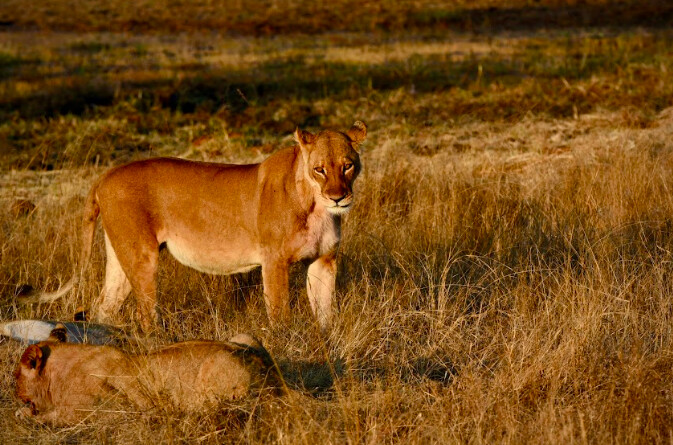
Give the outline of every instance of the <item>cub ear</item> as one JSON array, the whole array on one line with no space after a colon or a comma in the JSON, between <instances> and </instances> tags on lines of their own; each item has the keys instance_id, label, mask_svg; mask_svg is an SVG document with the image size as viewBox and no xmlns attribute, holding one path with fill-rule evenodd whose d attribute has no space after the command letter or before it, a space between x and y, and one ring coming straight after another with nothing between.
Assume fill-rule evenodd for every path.
<instances>
[{"instance_id":1,"label":"cub ear","mask_svg":"<svg viewBox=\"0 0 673 445\"><path fill-rule=\"evenodd\" d=\"M58 323L55 327L50 333L49 337L47 341L58 343L63 343L67 342L67 331L66 327L62 323Z\"/></svg>"},{"instance_id":2,"label":"cub ear","mask_svg":"<svg viewBox=\"0 0 673 445\"><path fill-rule=\"evenodd\" d=\"M297 128L295 131L294 136L297 143L303 148L307 145L311 145L316 137L311 133Z\"/></svg>"},{"instance_id":3,"label":"cub ear","mask_svg":"<svg viewBox=\"0 0 673 445\"><path fill-rule=\"evenodd\" d=\"M365 140L367 133L367 126L363 121L357 120L347 132L348 137L354 142L358 144Z\"/></svg>"},{"instance_id":4,"label":"cub ear","mask_svg":"<svg viewBox=\"0 0 673 445\"><path fill-rule=\"evenodd\" d=\"M29 369L36 369L41 365L42 361L43 354L42 350L39 346L35 345L30 345L24 352L19 363L23 366Z\"/></svg>"}]
</instances>

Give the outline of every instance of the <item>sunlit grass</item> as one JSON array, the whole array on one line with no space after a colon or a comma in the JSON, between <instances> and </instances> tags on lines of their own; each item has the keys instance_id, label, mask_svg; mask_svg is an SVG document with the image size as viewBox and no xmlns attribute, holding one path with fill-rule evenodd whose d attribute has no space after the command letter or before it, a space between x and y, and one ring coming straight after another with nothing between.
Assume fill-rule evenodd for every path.
<instances>
[{"instance_id":1,"label":"sunlit grass","mask_svg":"<svg viewBox=\"0 0 673 445\"><path fill-rule=\"evenodd\" d=\"M413 20L431 25L427 33L386 34L354 12L360 27L347 33L259 37L263 32L236 36L207 33L166 34L151 23L168 12L154 11L144 23L155 34L4 32L0 44L0 204L9 210L0 214L0 318L70 318L79 304L89 308L101 289L104 267L103 241L98 233L92 262L77 290L57 304L28 308L14 306L14 290L22 283L53 290L70 277L79 249L78 229L83 199L94 179L110 166L159 154L225 162L257 162L290 143L294 128L345 127L360 118L371 128L362 153L364 170L356 185L357 205L346 218L339 260L338 313L333 331L325 339L316 328L305 297L303 266L295 266L292 277L293 320L287 326L268 328L258 273L219 278L187 269L162 252L159 302L165 326L160 343L196 338L225 339L241 331L259 336L278 362L293 394L281 400L250 400L200 415L182 415L164 410L103 416L69 429L51 429L15 419L11 372L22 349L11 341L0 345L0 442L409 443L650 443L671 441L673 357L673 262L673 146L671 33L666 30L589 30L573 33L558 30L480 35L438 32L444 22L460 19L469 2L457 2L454 9L429 11ZM9 209L15 199L28 199L38 206L30 215L14 216ZM132 300L120 318L133 321ZM424 2L410 2L399 7L426 8Z\"/></svg>"}]
</instances>

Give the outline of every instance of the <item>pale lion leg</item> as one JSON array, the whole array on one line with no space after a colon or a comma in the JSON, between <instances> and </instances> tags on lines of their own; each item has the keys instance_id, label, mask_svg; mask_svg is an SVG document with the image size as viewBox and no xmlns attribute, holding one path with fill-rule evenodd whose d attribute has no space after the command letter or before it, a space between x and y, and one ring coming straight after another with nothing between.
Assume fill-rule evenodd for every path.
<instances>
[{"instance_id":1,"label":"pale lion leg","mask_svg":"<svg viewBox=\"0 0 673 445\"><path fill-rule=\"evenodd\" d=\"M119 311L121 306L132 290L131 284L123 270L121 265L106 233L105 235L106 257L106 263L105 284L100 296L99 303L95 315L95 319L102 322L111 322Z\"/></svg>"},{"instance_id":2,"label":"pale lion leg","mask_svg":"<svg viewBox=\"0 0 673 445\"><path fill-rule=\"evenodd\" d=\"M336 276L336 260L334 255L327 255L319 258L310 265L307 274L307 294L311 308L322 330L325 331L330 325L332 318L332 302L334 293Z\"/></svg>"}]
</instances>

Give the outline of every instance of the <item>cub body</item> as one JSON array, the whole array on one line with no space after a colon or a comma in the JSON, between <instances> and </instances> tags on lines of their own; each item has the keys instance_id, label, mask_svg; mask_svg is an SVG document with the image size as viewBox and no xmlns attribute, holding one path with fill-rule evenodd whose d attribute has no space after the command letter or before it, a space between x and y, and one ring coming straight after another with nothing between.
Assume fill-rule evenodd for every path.
<instances>
[{"instance_id":1,"label":"cub body","mask_svg":"<svg viewBox=\"0 0 673 445\"><path fill-rule=\"evenodd\" d=\"M183 411L196 411L222 400L245 397L250 391L264 387L281 388L281 379L269 354L257 340L248 335L239 335L227 342L205 341L192 341L177 343L146 354L128 354L114 347L63 343L56 338L30 346L25 350L15 371L15 394L27 406L18 410L17 414L55 425L66 425L82 420L93 412L126 404L145 410L160 406Z\"/></svg>"}]
</instances>

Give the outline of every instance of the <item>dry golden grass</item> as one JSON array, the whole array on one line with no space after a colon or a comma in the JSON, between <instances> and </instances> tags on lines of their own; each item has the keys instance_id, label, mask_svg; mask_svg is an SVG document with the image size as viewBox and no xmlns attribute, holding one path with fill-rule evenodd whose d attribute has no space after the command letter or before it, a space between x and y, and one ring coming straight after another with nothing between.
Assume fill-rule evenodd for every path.
<instances>
[{"instance_id":1,"label":"dry golden grass","mask_svg":"<svg viewBox=\"0 0 673 445\"><path fill-rule=\"evenodd\" d=\"M615 32L590 30L571 35L549 32L482 37L451 34L419 38L358 34L267 39L194 35L43 34L25 31L5 33L0 49L0 204L0 314L1 320L34 317L69 319L78 305L89 306L100 290L105 262L99 233L93 260L78 290L59 303L32 308L15 307L13 293L22 282L52 290L69 277L79 248L78 229L81 206L89 185L108 165L159 154L235 162L255 162L288 143L294 127L344 127L359 117L372 129L363 149L364 171L356 187L357 205L346 218L341 252L336 325L327 339L318 334L305 298L302 267L297 266L292 279L294 318L288 325L270 330L263 308L259 273L219 278L188 270L165 253L159 279L159 300L166 328L157 343L196 338L225 339L238 332L254 332L278 360L292 395L281 400L257 399L222 406L212 414L183 416L161 407L151 412L96 413L89 422L60 430L14 419L11 372L22 348L9 340L0 346L0 442L79 443L224 443L664 443L673 439L673 261L673 64L669 31L646 30ZM10 209L15 199L29 199L38 206L31 214L15 214ZM132 303L123 309L126 320L132 320Z\"/></svg>"},{"instance_id":2,"label":"dry golden grass","mask_svg":"<svg viewBox=\"0 0 673 445\"><path fill-rule=\"evenodd\" d=\"M673 363L671 305L671 197L673 152L669 145L673 122L665 115L648 130L626 129L613 125L615 115L595 115L574 121L546 122L527 121L498 131L488 124L472 124L463 129L476 146L486 147L471 153L440 152L430 157L413 154L409 149L418 138L399 136L391 128L374 129L365 154L365 173L359 185L359 205L348 217L341 257L339 316L333 334L325 341L316 332L297 276L294 324L268 331L257 277L216 278L189 271L166 256L160 278L161 303L166 321L165 341L204 337L223 339L238 331L252 331L261 337L281 363L290 386L300 391L289 399L235 407L226 406L211 416L186 418L165 412L120 415L66 430L37 427L6 416L1 419L3 440L38 438L45 441L110 442L164 441L339 442L597 442L646 443L669 440L672 413L670 380ZM16 184L38 185L22 192L38 203L37 213L19 220L4 216L2 270L6 299L4 317L68 317L79 303L88 304L100 288L103 258L100 250L82 288L63 303L30 311L11 307L11 283L30 282L54 288L56 278L65 279L76 256L76 228L82 196L95 171L84 169L58 173L15 173ZM8 415L17 405L11 398L10 372L21 348L8 342L3 345L2 400ZM524 133L539 151L507 148L510 140Z\"/></svg>"}]
</instances>

